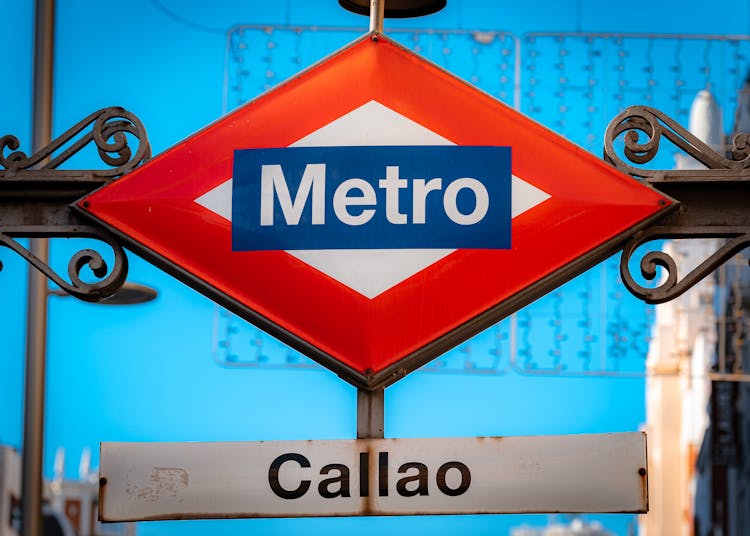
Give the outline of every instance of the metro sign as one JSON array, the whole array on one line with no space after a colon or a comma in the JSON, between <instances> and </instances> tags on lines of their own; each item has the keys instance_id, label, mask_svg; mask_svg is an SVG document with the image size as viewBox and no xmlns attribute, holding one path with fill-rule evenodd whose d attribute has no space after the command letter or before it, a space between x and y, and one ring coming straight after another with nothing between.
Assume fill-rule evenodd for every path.
<instances>
[{"instance_id":1,"label":"metro sign","mask_svg":"<svg viewBox=\"0 0 750 536\"><path fill-rule=\"evenodd\" d=\"M117 233L130 248L229 309L364 389L387 385L578 274L618 248L626 238L668 206L670 201L524 116L382 36L372 33L226 116L137 169L76 203L79 209Z\"/></svg>"}]
</instances>

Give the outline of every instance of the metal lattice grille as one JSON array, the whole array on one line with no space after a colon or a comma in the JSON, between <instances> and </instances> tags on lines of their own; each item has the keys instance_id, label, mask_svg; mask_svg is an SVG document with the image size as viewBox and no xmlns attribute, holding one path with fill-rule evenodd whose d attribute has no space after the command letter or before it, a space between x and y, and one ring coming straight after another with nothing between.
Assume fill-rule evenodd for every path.
<instances>
[{"instance_id":1,"label":"metal lattice grille","mask_svg":"<svg viewBox=\"0 0 750 536\"><path fill-rule=\"evenodd\" d=\"M470 30L394 30L388 34L400 43L591 151L601 152L603 134L608 122L628 105L639 104L656 107L683 124L687 124L690 105L698 90L709 88L723 107L725 126L731 126L738 91L750 69L750 37L676 34L538 33L530 33L520 37L509 32ZM251 99L344 46L361 35L361 29L355 28L241 25L228 32L225 77L225 109L231 109Z\"/></svg>"},{"instance_id":2,"label":"metal lattice grille","mask_svg":"<svg viewBox=\"0 0 750 536\"><path fill-rule=\"evenodd\" d=\"M711 89L724 111L724 125L731 127L738 92L750 67L750 42L746 36L708 36L637 34L561 34L535 33L524 35L522 61L522 111L596 154L601 150L604 131L609 121L627 106L636 104L652 106L663 111L683 125L687 125L690 106L697 92L702 89ZM674 166L672 161L660 161L658 165L666 169Z\"/></svg>"},{"instance_id":3,"label":"metal lattice grille","mask_svg":"<svg viewBox=\"0 0 750 536\"><path fill-rule=\"evenodd\" d=\"M251 99L336 51L362 35L361 28L295 27L242 25L234 28L228 34L225 73L225 110L229 110ZM517 59L520 49L519 39L508 32L456 30L451 31L415 30L391 30L388 34L400 43L512 106L518 106L520 73Z\"/></svg>"}]
</instances>

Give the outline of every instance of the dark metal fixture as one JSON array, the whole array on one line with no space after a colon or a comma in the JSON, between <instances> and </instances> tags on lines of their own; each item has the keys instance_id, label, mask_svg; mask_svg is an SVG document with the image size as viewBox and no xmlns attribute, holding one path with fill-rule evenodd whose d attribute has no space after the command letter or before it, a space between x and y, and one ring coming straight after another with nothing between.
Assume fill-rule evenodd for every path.
<instances>
[{"instance_id":1,"label":"dark metal fixture","mask_svg":"<svg viewBox=\"0 0 750 536\"><path fill-rule=\"evenodd\" d=\"M404 18L417 17L431 14L441 10L446 6L446 0L385 0L385 5L384 16L387 18ZM352 12L362 15L370 15L371 4L371 0L339 0L340 6Z\"/></svg>"}]
</instances>

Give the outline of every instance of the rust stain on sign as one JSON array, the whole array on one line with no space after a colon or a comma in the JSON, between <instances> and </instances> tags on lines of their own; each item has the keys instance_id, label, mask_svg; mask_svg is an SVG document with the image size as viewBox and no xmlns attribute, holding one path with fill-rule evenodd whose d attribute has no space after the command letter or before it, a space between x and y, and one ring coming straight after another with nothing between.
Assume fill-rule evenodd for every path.
<instances>
[{"instance_id":1,"label":"rust stain on sign","mask_svg":"<svg viewBox=\"0 0 750 536\"><path fill-rule=\"evenodd\" d=\"M147 483L143 484L133 483L131 480L127 482L124 492L127 497L143 501L154 502L167 498L175 499L181 503L180 492L188 487L189 483L189 473L184 469L177 467L154 467L150 473Z\"/></svg>"}]
</instances>

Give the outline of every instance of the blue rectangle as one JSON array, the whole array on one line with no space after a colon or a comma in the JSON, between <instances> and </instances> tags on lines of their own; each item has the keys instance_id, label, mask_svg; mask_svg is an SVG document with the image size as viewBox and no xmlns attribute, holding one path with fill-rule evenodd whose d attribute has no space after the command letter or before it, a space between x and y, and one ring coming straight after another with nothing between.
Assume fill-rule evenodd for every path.
<instances>
[{"instance_id":1,"label":"blue rectangle","mask_svg":"<svg viewBox=\"0 0 750 536\"><path fill-rule=\"evenodd\" d=\"M433 248L508 249L511 244L511 148L479 146L357 146L353 147L315 147L236 150L234 156L232 203L232 246L234 251L276 250Z\"/></svg>"}]
</instances>

